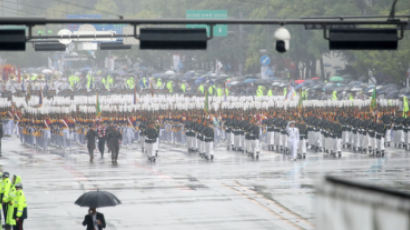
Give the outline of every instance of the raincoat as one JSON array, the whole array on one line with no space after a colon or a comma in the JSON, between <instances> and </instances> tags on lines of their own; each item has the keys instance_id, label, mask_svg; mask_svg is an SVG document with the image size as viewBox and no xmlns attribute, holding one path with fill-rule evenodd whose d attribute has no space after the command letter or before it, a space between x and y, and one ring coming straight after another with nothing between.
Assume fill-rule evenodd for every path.
<instances>
[{"instance_id":1,"label":"raincoat","mask_svg":"<svg viewBox=\"0 0 410 230\"><path fill-rule=\"evenodd\" d=\"M258 86L257 90L256 91L256 96L259 96L257 97L262 96L264 95L264 93L263 86Z\"/></svg>"},{"instance_id":2,"label":"raincoat","mask_svg":"<svg viewBox=\"0 0 410 230\"><path fill-rule=\"evenodd\" d=\"M10 187L6 201L5 201L3 197L3 201L4 203L8 203L7 213L6 222L7 225L14 226L16 225L15 214L15 208L17 208L17 195L15 185L21 183L21 178L20 176L16 176L16 180L15 181Z\"/></svg>"},{"instance_id":3,"label":"raincoat","mask_svg":"<svg viewBox=\"0 0 410 230\"><path fill-rule=\"evenodd\" d=\"M159 77L157 80L156 87L157 85L157 89L163 88L162 87L162 81Z\"/></svg>"},{"instance_id":4,"label":"raincoat","mask_svg":"<svg viewBox=\"0 0 410 230\"><path fill-rule=\"evenodd\" d=\"M332 94L332 100L338 100L337 95L337 91L333 91Z\"/></svg>"},{"instance_id":5,"label":"raincoat","mask_svg":"<svg viewBox=\"0 0 410 230\"><path fill-rule=\"evenodd\" d=\"M90 89L94 81L94 77L90 74L87 74L87 89Z\"/></svg>"},{"instance_id":6,"label":"raincoat","mask_svg":"<svg viewBox=\"0 0 410 230\"><path fill-rule=\"evenodd\" d=\"M80 78L78 76L74 75L70 75L68 79L69 83L72 88L80 81Z\"/></svg>"},{"instance_id":7,"label":"raincoat","mask_svg":"<svg viewBox=\"0 0 410 230\"><path fill-rule=\"evenodd\" d=\"M166 85L167 90L168 88L169 93L173 93L173 82L172 81L168 81Z\"/></svg>"},{"instance_id":8,"label":"raincoat","mask_svg":"<svg viewBox=\"0 0 410 230\"><path fill-rule=\"evenodd\" d=\"M224 93L222 88L218 87L216 91L217 91L217 95L218 97L222 97Z\"/></svg>"},{"instance_id":9,"label":"raincoat","mask_svg":"<svg viewBox=\"0 0 410 230\"><path fill-rule=\"evenodd\" d=\"M198 88L198 89L203 95L205 92L205 90L204 85L201 84Z\"/></svg>"},{"instance_id":10,"label":"raincoat","mask_svg":"<svg viewBox=\"0 0 410 230\"><path fill-rule=\"evenodd\" d=\"M208 89L208 93L209 95L213 95L213 92L214 86L209 86Z\"/></svg>"},{"instance_id":11,"label":"raincoat","mask_svg":"<svg viewBox=\"0 0 410 230\"><path fill-rule=\"evenodd\" d=\"M110 76L112 75L107 75L106 78L102 78L102 80L101 80L107 90L109 90L112 85L113 85L114 81L114 79Z\"/></svg>"},{"instance_id":12,"label":"raincoat","mask_svg":"<svg viewBox=\"0 0 410 230\"><path fill-rule=\"evenodd\" d=\"M24 194L23 190L16 190L16 204L14 212L15 213L15 217L25 219L27 218L27 207L26 198Z\"/></svg>"},{"instance_id":13,"label":"raincoat","mask_svg":"<svg viewBox=\"0 0 410 230\"><path fill-rule=\"evenodd\" d=\"M181 90L184 94L186 91L186 84L184 83L182 83L180 89L181 87Z\"/></svg>"},{"instance_id":14,"label":"raincoat","mask_svg":"<svg viewBox=\"0 0 410 230\"><path fill-rule=\"evenodd\" d=\"M11 185L12 185L10 179L8 178L4 178L6 179L3 179L1 183L2 184L1 188L2 187L1 193L3 194L2 202L5 203L7 203L8 198L9 194L9 189L10 191Z\"/></svg>"},{"instance_id":15,"label":"raincoat","mask_svg":"<svg viewBox=\"0 0 410 230\"><path fill-rule=\"evenodd\" d=\"M134 79L135 78L131 77L127 79L126 82L129 89L134 89L135 86Z\"/></svg>"}]
</instances>

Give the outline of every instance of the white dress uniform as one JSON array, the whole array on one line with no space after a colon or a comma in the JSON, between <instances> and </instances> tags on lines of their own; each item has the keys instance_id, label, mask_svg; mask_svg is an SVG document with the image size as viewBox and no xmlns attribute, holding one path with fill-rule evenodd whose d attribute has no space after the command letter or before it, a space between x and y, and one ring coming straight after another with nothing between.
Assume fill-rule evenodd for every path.
<instances>
[{"instance_id":1,"label":"white dress uniform","mask_svg":"<svg viewBox=\"0 0 410 230\"><path fill-rule=\"evenodd\" d=\"M291 121L287 126L287 132L288 136L287 140L288 146L292 155L294 160L297 159L297 152L299 141L299 129L295 127L290 127Z\"/></svg>"}]
</instances>

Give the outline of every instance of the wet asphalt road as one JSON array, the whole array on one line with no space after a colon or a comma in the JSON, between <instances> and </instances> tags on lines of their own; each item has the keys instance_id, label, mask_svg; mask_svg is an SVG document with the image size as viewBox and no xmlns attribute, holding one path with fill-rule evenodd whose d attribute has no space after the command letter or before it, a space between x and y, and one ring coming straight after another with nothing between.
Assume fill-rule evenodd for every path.
<instances>
[{"instance_id":1,"label":"wet asphalt road","mask_svg":"<svg viewBox=\"0 0 410 230\"><path fill-rule=\"evenodd\" d=\"M118 165L112 165L108 154L103 160L96 156L94 163L90 163L85 146L64 149L50 148L48 152L39 151L21 144L17 138L4 138L2 142L3 148L3 156L0 160L1 170L22 176L24 188L28 203L28 216L25 225L26 229L36 230L61 229L59 230L86 229L80 225L88 209L74 205L74 201L84 192L98 189L113 192L122 202L121 206L98 209L105 214L108 229L176 229L180 230L221 229L314 229L315 216L314 211L314 187L324 175L329 173L340 176L362 180L371 180L375 183L410 191L410 153L391 149L384 159L371 158L362 154L345 153L341 159L324 158L322 153L310 153L306 160L294 162L284 158L281 154L263 151L258 162L254 161L241 153L226 151L222 145L216 149L214 162L208 162L195 154L188 154L183 146L178 146L161 143L159 157L155 164L150 163L142 153L139 146L135 144L121 148Z\"/></svg>"}]
</instances>

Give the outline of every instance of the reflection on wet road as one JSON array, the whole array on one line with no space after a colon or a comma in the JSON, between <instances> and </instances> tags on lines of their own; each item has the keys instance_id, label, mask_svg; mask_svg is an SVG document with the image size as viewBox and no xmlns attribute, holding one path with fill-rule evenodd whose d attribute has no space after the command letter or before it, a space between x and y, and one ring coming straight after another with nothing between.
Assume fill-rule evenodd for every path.
<instances>
[{"instance_id":1,"label":"reflection on wet road","mask_svg":"<svg viewBox=\"0 0 410 230\"><path fill-rule=\"evenodd\" d=\"M5 138L3 142L3 157L0 162L3 171L22 176L29 209L29 218L25 225L27 229L37 230L54 229L56 225L61 229L82 229L81 223L87 210L74 205L75 199L86 191L98 189L113 192L120 198L123 204L116 207L99 209L106 215L107 229L242 229L314 229L314 186L323 175L329 173L345 177L366 180L372 180L376 183L391 186L405 190L410 190L410 153L390 150L385 159L370 158L361 154L345 153L341 160L324 158L322 154L311 153L305 161L290 162L280 154L263 151L259 161L254 161L239 153L226 151L222 146L217 149L214 162L207 162L196 155L185 153L185 148L161 144L158 160L156 164L149 163L136 144L121 149L118 165L112 166L108 154L105 159L96 158L95 162L90 165L85 146L66 149L51 149L47 152L42 152L23 146L14 138Z\"/></svg>"}]
</instances>

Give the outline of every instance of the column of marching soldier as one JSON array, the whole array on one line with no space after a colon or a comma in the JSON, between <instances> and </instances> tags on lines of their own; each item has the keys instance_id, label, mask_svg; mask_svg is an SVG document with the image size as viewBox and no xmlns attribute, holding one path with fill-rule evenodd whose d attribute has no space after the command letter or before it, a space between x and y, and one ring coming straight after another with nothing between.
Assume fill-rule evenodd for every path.
<instances>
[{"instance_id":1,"label":"column of marching soldier","mask_svg":"<svg viewBox=\"0 0 410 230\"><path fill-rule=\"evenodd\" d=\"M201 156L210 159L214 158L215 143L226 142L228 150L247 152L254 159L258 158L263 146L269 151L274 151L286 153L291 150L291 145L296 146L300 158L305 158L308 150L330 154L341 158L342 151L362 152L374 156L385 156L385 146L410 150L410 119L397 116L387 112L382 115L369 115L363 110L355 113L346 113L342 115L336 110L332 116L326 115L326 109L318 110L318 114L308 114L295 116L293 111L287 111L283 110L259 111L236 111L224 110L207 114L197 109L191 113L178 111L164 111L157 113L146 112L141 115L129 117L104 117L96 120L70 117L51 119L20 119L14 127L23 143L46 150L49 145L61 147L66 147L78 144L86 145L89 127L107 127L111 125L117 127L121 135L122 145L126 145L138 141L150 160L154 160L158 155L160 141L172 144L186 144L189 152L199 152ZM290 141L288 123L294 120L298 131L298 140ZM102 155L107 138L104 129L104 135L100 131L96 137L98 141L98 148ZM10 118L4 122L10 128Z\"/></svg>"},{"instance_id":2,"label":"column of marching soldier","mask_svg":"<svg viewBox=\"0 0 410 230\"><path fill-rule=\"evenodd\" d=\"M367 117L368 113L363 111L358 115L349 114L351 115L338 116L334 112L332 116L308 116L297 117L296 122L292 120L296 117L282 114L278 116L272 115L268 115L258 121L252 118L248 117L233 115L228 115L224 117L223 122L224 134L219 137L224 137L227 149L246 153L255 159L259 158L262 141L267 150L285 153L290 153L293 144L298 154L297 158L305 158L308 150L319 152L323 152L328 156L342 157L342 151L348 151L362 153L372 156L385 156L385 146L410 150L410 118L395 117L388 113L383 116L380 112L376 115ZM221 131L215 128L209 130L200 123L187 121L185 125L187 140L188 151L197 151L201 153L207 154L203 146L206 146L208 141L210 146L214 140L214 132ZM289 127L292 123L296 123L296 128L298 131L298 140L290 139L291 133Z\"/></svg>"},{"instance_id":3,"label":"column of marching soldier","mask_svg":"<svg viewBox=\"0 0 410 230\"><path fill-rule=\"evenodd\" d=\"M338 117L334 120L328 120L311 116L302 118L296 122L296 126L299 132L299 141L297 141L297 150L299 158L305 158L308 150L325 153L332 156L341 157L343 151L348 151L366 153L372 156L384 156L385 152L385 145L397 148L404 148L410 151L410 119L398 118L394 119L390 116L383 116L381 120L377 122L369 119L361 119L353 117ZM257 158L260 151L260 146L259 141L264 141L267 151L274 151L284 153L288 153L291 149L289 140L289 132L288 125L293 121L282 117L265 118L260 128L255 124L246 120L234 118L227 118L225 121L225 129L227 140L227 149L249 153L253 157Z\"/></svg>"}]
</instances>

